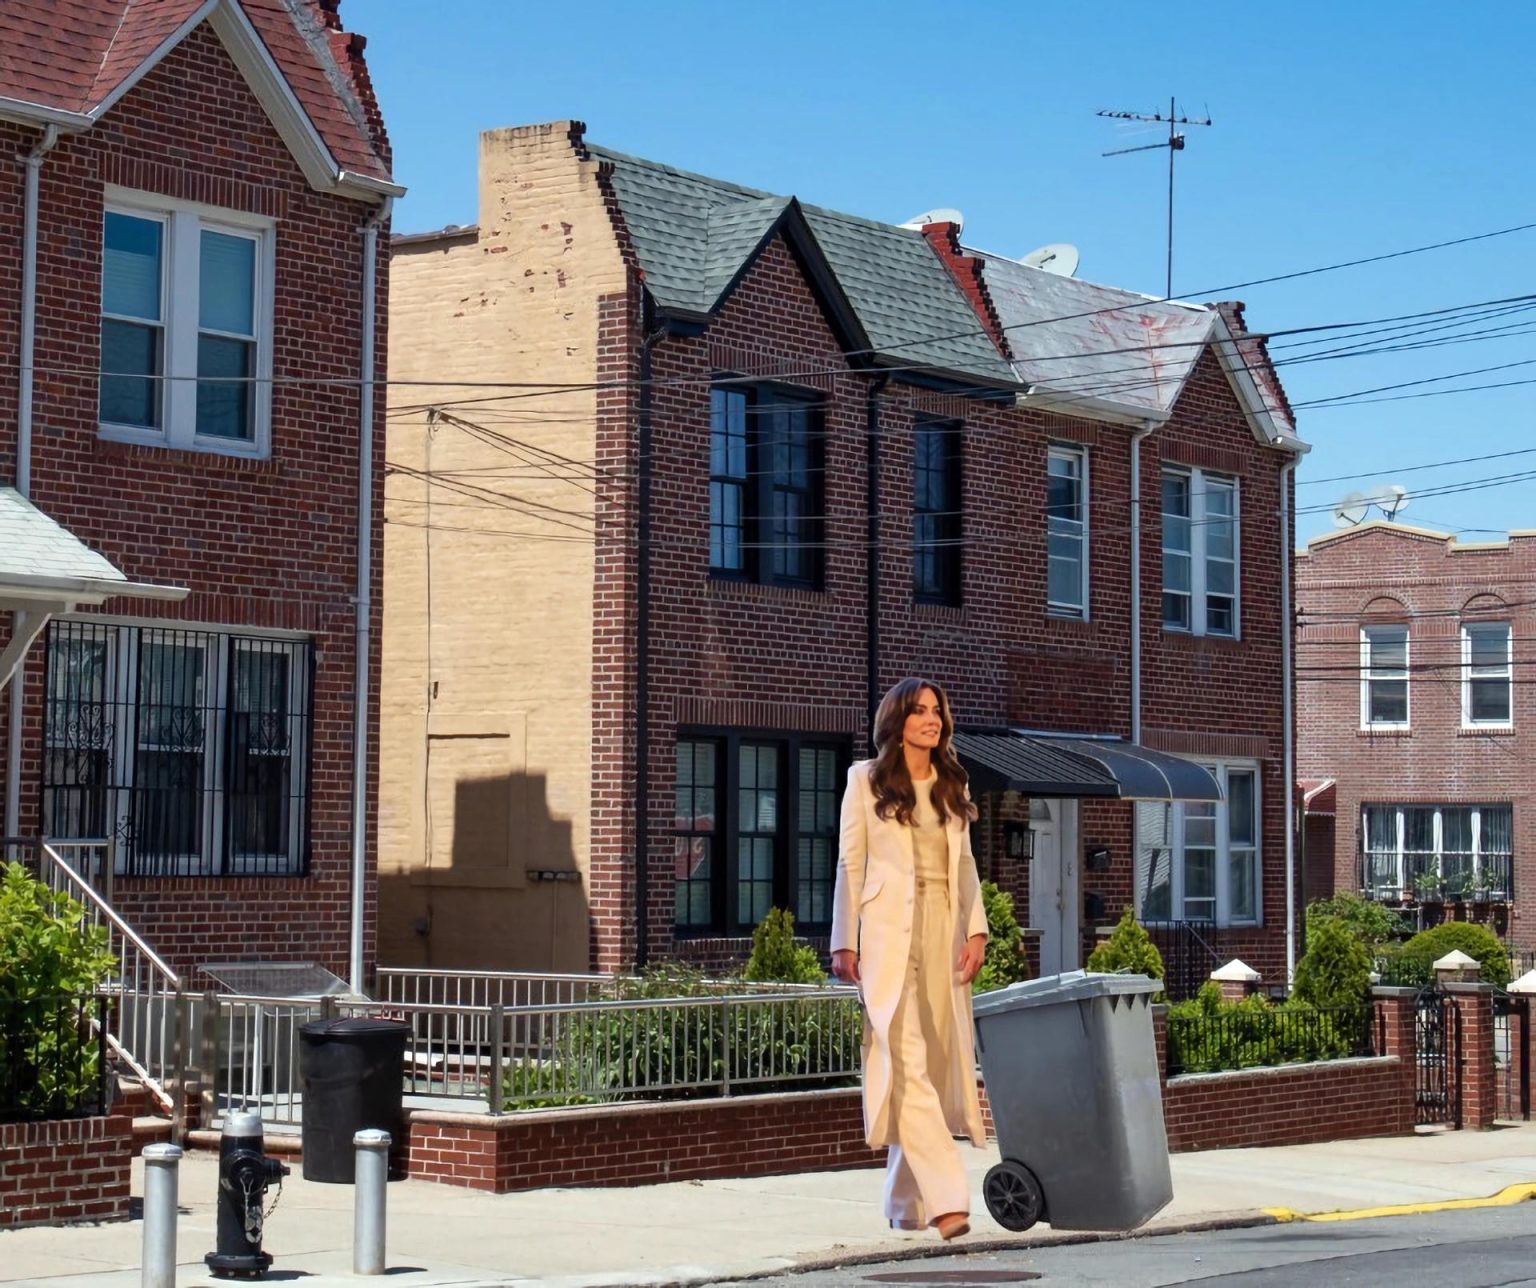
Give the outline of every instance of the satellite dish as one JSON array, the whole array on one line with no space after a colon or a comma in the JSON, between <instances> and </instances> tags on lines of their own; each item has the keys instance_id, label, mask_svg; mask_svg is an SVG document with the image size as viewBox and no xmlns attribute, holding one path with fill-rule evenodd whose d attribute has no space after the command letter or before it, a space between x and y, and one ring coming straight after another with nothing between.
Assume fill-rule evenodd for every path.
<instances>
[{"instance_id":1,"label":"satellite dish","mask_svg":"<svg viewBox=\"0 0 1536 1288\"><path fill-rule=\"evenodd\" d=\"M1359 492L1352 492L1340 500L1334 507L1332 512L1334 525L1339 528L1350 528L1358 525L1363 521L1369 509L1370 501Z\"/></svg>"},{"instance_id":2,"label":"satellite dish","mask_svg":"<svg viewBox=\"0 0 1536 1288\"><path fill-rule=\"evenodd\" d=\"M1020 262L1026 266L1049 272L1066 277L1072 277L1077 270L1080 258L1079 250L1076 246L1066 243L1054 243L1040 247L1022 258Z\"/></svg>"},{"instance_id":3,"label":"satellite dish","mask_svg":"<svg viewBox=\"0 0 1536 1288\"><path fill-rule=\"evenodd\" d=\"M953 224L963 231L965 221L962 211L951 208L936 208L913 217L899 226L903 228L920 231L926 225L945 223Z\"/></svg>"},{"instance_id":4,"label":"satellite dish","mask_svg":"<svg viewBox=\"0 0 1536 1288\"><path fill-rule=\"evenodd\" d=\"M1409 504L1409 495L1407 489L1394 483L1381 486L1368 498L1369 502L1381 509L1389 521L1394 520L1397 515L1407 509Z\"/></svg>"}]
</instances>

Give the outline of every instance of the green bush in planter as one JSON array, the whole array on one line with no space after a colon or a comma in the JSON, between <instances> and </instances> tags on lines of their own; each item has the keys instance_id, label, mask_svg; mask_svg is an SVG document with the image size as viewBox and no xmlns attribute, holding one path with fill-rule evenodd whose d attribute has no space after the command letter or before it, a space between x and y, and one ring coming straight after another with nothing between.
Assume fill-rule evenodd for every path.
<instances>
[{"instance_id":1,"label":"green bush in planter","mask_svg":"<svg viewBox=\"0 0 1536 1288\"><path fill-rule=\"evenodd\" d=\"M1152 942L1145 929L1136 921L1133 910L1127 907L1111 936L1095 948L1088 960L1086 969L1091 972L1120 973L1136 973L1160 980L1164 979L1164 965L1157 947ZM1163 994L1159 993L1155 1000L1162 1000Z\"/></svg>"},{"instance_id":2,"label":"green bush in planter","mask_svg":"<svg viewBox=\"0 0 1536 1288\"><path fill-rule=\"evenodd\" d=\"M1030 978L1030 970L1024 948L1022 931L1016 919L1013 895L1003 892L994 882L984 881L980 886L989 933L983 964L973 983L973 993L982 993Z\"/></svg>"},{"instance_id":3,"label":"green bush in planter","mask_svg":"<svg viewBox=\"0 0 1536 1288\"><path fill-rule=\"evenodd\" d=\"M1350 1007L1362 1008L1368 1004L1372 964L1369 951L1350 925L1336 917L1311 918L1309 910L1307 950L1296 966L1293 991L1299 1001L1321 1008Z\"/></svg>"},{"instance_id":4,"label":"green bush in planter","mask_svg":"<svg viewBox=\"0 0 1536 1288\"><path fill-rule=\"evenodd\" d=\"M826 982L827 976L814 949L807 945L796 944L793 914L786 909L772 908L753 932L751 953L743 971L743 979L755 982L781 982L801 984L820 984Z\"/></svg>"}]
</instances>

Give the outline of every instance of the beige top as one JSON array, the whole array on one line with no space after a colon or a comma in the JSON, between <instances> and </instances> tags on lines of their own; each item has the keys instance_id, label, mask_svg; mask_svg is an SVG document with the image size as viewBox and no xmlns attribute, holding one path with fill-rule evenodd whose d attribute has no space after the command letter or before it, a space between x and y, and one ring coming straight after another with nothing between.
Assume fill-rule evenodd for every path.
<instances>
[{"instance_id":1,"label":"beige top","mask_svg":"<svg viewBox=\"0 0 1536 1288\"><path fill-rule=\"evenodd\" d=\"M932 789L938 775L934 773L924 780L915 780L916 806L913 814L915 874L919 879L947 883L949 860L947 833L931 800Z\"/></svg>"}]
</instances>

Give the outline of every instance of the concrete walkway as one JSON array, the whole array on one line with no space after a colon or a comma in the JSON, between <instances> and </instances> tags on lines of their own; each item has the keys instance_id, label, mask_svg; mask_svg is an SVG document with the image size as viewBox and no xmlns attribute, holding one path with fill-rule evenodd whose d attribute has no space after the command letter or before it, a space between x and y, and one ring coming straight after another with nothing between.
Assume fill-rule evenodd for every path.
<instances>
[{"instance_id":1,"label":"concrete walkway","mask_svg":"<svg viewBox=\"0 0 1536 1288\"><path fill-rule=\"evenodd\" d=\"M887 1232L879 1219L880 1171L855 1171L748 1180L678 1183L626 1189L548 1190L495 1197L425 1182L397 1182L389 1185L388 1281L393 1288L539 1282L562 1288L699 1282L779 1272L848 1260L929 1253L941 1246L933 1233ZM1264 1209L1283 1208L1308 1213L1491 1196L1519 1182L1536 1182L1536 1125L1480 1133L1456 1132L1327 1144L1180 1155L1173 1159L1175 1200L1144 1232L1268 1221ZM136 1222L0 1232L0 1283L65 1288L138 1288L141 1225ZM306 1182L294 1174L268 1223L266 1247L277 1258L268 1280L302 1280L306 1288L358 1287L351 1273L351 1188ZM194 1153L182 1165L178 1288L214 1283L201 1259L214 1245L215 1159ZM951 1248L1017 1245L1074 1237L1041 1226L1024 1235L1010 1234L993 1223L978 1198L971 1236ZM976 1194L996 1151L964 1150Z\"/></svg>"}]
</instances>

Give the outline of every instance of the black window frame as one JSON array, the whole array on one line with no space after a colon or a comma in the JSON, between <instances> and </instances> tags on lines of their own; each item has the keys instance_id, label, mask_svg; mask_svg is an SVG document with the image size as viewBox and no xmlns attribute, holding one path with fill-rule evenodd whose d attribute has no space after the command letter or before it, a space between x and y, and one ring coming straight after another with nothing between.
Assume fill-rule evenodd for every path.
<instances>
[{"instance_id":1,"label":"black window frame","mask_svg":"<svg viewBox=\"0 0 1536 1288\"><path fill-rule=\"evenodd\" d=\"M843 735L789 732L782 730L710 727L680 728L675 743L710 744L714 747L715 810L713 831L710 835L710 918L708 923L679 923L674 893L673 938L748 937L757 924L741 921L738 901L740 886L739 859L741 779L741 748L751 745L771 745L777 752L776 830L771 834L773 847L771 907L786 908L795 913L797 933L822 936L831 930L831 896L827 889L825 921L800 918L801 872L801 841L820 838L830 841L831 870L827 879L835 883L838 827L837 820L847 770L853 759L852 740ZM799 772L804 751L831 751L833 758L831 781L832 827L822 831L801 829L801 790ZM699 830L674 828L668 856L675 864L677 839L703 835Z\"/></svg>"},{"instance_id":2,"label":"black window frame","mask_svg":"<svg viewBox=\"0 0 1536 1288\"><path fill-rule=\"evenodd\" d=\"M822 396L813 391L772 383L731 383L714 384L710 401L709 572L714 578L820 590L824 583L824 424ZM742 453L732 462L728 439L740 437L733 433L726 403L734 397L741 398L744 421L745 473L737 469ZM739 560L724 560L724 532L737 532ZM728 518L725 497L735 495L739 508L734 524Z\"/></svg>"},{"instance_id":3,"label":"black window frame","mask_svg":"<svg viewBox=\"0 0 1536 1288\"><path fill-rule=\"evenodd\" d=\"M913 466L912 549L913 594L915 602L957 606L962 602L963 562L963 421L924 417L914 421Z\"/></svg>"}]
</instances>

